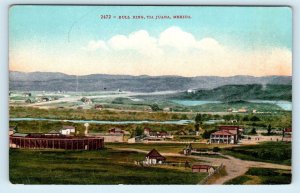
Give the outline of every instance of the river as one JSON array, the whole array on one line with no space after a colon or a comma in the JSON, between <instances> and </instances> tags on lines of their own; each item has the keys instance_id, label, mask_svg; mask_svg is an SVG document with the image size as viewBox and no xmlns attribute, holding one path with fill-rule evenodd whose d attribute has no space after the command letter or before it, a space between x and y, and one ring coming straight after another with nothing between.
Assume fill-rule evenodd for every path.
<instances>
[{"instance_id":1,"label":"river","mask_svg":"<svg viewBox=\"0 0 300 193\"><path fill-rule=\"evenodd\" d=\"M178 120L160 121L151 121L147 120L137 121L108 121L90 120L62 120L58 119L40 118L10 118L10 121L41 121L60 122L64 122L79 123L83 123L102 124L112 124L116 125L131 124L143 124L147 123L158 124L167 124L184 125L195 122L192 120Z\"/></svg>"}]
</instances>

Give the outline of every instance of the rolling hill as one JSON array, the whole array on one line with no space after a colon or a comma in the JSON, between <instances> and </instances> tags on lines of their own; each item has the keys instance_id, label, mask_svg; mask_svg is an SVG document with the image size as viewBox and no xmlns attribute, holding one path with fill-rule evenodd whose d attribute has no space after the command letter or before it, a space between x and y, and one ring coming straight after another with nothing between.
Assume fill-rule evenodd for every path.
<instances>
[{"instance_id":1,"label":"rolling hill","mask_svg":"<svg viewBox=\"0 0 300 193\"><path fill-rule=\"evenodd\" d=\"M233 85L237 84L241 85L250 84L260 84L287 85L291 85L292 77L290 76L267 76L263 77L243 76L222 77L212 76L183 77L179 76L150 76L144 75L140 76L120 75L95 74L78 76L65 74L56 72L32 72L28 73L22 72L10 71L9 78L9 90L32 91L56 91L60 90L67 91L82 91L86 92L91 91L101 91L105 90L110 91L120 89L125 91L140 92L169 91L185 91L189 89L195 89L199 90L204 89L213 89L225 85Z\"/></svg>"},{"instance_id":2,"label":"rolling hill","mask_svg":"<svg viewBox=\"0 0 300 193\"><path fill-rule=\"evenodd\" d=\"M175 99L196 100L213 100L222 101L230 103L235 102L241 102L244 100L283 100L292 101L292 84L287 85L283 85L269 84L265 85L257 84L247 84L245 85L226 85L218 87L213 89L207 90L198 90L194 93L183 92L178 94L171 97Z\"/></svg>"}]
</instances>

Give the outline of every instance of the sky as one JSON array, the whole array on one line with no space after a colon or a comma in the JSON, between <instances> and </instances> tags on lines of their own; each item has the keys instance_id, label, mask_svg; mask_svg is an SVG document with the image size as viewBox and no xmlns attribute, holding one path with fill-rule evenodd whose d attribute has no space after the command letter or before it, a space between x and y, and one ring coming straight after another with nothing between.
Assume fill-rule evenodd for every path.
<instances>
[{"instance_id":1,"label":"sky","mask_svg":"<svg viewBox=\"0 0 300 193\"><path fill-rule=\"evenodd\" d=\"M13 71L32 72L36 71L49 72L59 72L76 75L97 74L117 74L158 76L163 75L176 75L189 77L200 76L223 76L246 75L258 76L281 75L292 75L292 10L288 7L241 7L187 6L183 7L177 6L55 6L30 5L15 5L9 9L9 69ZM188 15L190 19L147 19L146 16L168 16L172 17L176 15ZM146 19L118 19L119 16L144 16ZM111 15L111 19L101 19L101 15Z\"/></svg>"}]
</instances>

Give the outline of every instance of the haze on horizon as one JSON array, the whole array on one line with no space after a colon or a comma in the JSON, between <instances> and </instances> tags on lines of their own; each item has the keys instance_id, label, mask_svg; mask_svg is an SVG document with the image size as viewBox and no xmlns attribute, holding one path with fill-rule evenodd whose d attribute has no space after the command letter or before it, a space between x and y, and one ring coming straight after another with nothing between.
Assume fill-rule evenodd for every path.
<instances>
[{"instance_id":1,"label":"haze on horizon","mask_svg":"<svg viewBox=\"0 0 300 193\"><path fill-rule=\"evenodd\" d=\"M33 72L37 71L46 72L61 72L66 74L79 75L97 74L140 75L160 76L165 75L175 75L187 77L202 76L220 76L225 77L238 75L263 76L277 75L292 76L292 40L291 9L283 7L158 7L154 10L149 7L118 7L80 6L14 6L10 9L9 32L9 71ZM151 15L178 14L191 14L192 20L170 20L166 21L136 20L100 20L98 16L105 13L129 15L128 14L140 15L145 14Z\"/></svg>"}]
</instances>

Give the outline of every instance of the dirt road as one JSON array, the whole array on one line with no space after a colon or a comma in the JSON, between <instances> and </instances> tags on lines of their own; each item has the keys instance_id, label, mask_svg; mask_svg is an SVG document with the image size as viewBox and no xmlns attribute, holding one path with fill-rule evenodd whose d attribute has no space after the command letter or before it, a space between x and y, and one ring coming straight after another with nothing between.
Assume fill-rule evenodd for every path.
<instances>
[{"instance_id":1,"label":"dirt road","mask_svg":"<svg viewBox=\"0 0 300 193\"><path fill-rule=\"evenodd\" d=\"M220 158L216 158L196 156L190 155L192 156L188 156L188 157L209 162L214 165L219 165L223 163L226 169L227 175L217 179L213 184L223 184L227 181L239 176L243 175L250 167L271 168L282 169L291 170L291 166L262 162L254 161L248 161L235 158L231 156L225 155L221 155L223 156L227 158L228 159ZM138 149L128 148L116 148L116 150L127 151L133 151L143 153L148 153L148 151ZM187 157L187 156L177 153L160 153L164 156L172 156L183 157Z\"/></svg>"}]
</instances>

